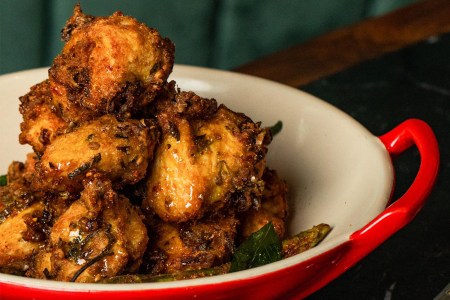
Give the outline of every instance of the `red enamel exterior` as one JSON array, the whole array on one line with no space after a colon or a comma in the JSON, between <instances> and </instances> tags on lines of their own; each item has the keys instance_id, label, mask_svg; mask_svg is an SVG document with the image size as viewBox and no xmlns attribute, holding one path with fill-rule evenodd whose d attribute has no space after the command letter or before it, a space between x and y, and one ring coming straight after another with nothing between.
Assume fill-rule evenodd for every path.
<instances>
[{"instance_id":1,"label":"red enamel exterior","mask_svg":"<svg viewBox=\"0 0 450 300\"><path fill-rule=\"evenodd\" d=\"M392 158L403 152L410 147L415 145L420 153L421 161L418 173L413 183L403 196L389 206L367 225L353 233L348 241L328 251L301 263L273 272L250 278L208 285L190 286L179 288L151 290L127 291L74 291L48 290L5 283L0 283L0 299L84 299L178 299L251 299L301 299L311 294L327 284L352 266L413 219L423 205L434 184L437 174L439 163L439 152L436 138L430 127L422 121L415 119L409 119L388 133L379 137Z\"/></svg>"}]
</instances>

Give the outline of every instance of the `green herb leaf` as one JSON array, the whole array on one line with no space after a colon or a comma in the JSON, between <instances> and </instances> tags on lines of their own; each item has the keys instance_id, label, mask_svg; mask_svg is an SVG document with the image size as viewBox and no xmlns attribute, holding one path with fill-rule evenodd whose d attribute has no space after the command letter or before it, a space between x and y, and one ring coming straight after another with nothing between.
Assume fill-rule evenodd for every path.
<instances>
[{"instance_id":1,"label":"green herb leaf","mask_svg":"<svg viewBox=\"0 0 450 300\"><path fill-rule=\"evenodd\" d=\"M272 223L268 223L252 235L240 245L234 254L231 264L230 271L231 272L239 271L256 267L271 263L279 260L282 258L281 245L281 241L280 241Z\"/></svg>"},{"instance_id":2,"label":"green herb leaf","mask_svg":"<svg viewBox=\"0 0 450 300\"><path fill-rule=\"evenodd\" d=\"M283 124L282 121L278 121L278 122L274 124L274 125L269 128L272 135L273 136L274 136L279 133L282 129L283 128Z\"/></svg>"},{"instance_id":3,"label":"green herb leaf","mask_svg":"<svg viewBox=\"0 0 450 300\"><path fill-rule=\"evenodd\" d=\"M6 186L7 184L7 175L0 175L0 186Z\"/></svg>"}]
</instances>

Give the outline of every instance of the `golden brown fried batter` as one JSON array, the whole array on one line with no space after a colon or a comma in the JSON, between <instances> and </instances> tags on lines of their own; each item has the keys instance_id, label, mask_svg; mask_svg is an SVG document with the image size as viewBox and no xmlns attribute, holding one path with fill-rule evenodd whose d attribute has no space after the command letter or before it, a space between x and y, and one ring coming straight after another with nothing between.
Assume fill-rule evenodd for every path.
<instances>
[{"instance_id":1,"label":"golden brown fried batter","mask_svg":"<svg viewBox=\"0 0 450 300\"><path fill-rule=\"evenodd\" d=\"M73 198L77 195L72 195L66 191L53 193L43 190L33 190L32 185L36 175L36 171L35 166L38 161L38 157L33 153L28 153L25 163L18 162L14 162L9 166L7 175L8 179L8 183L6 187L0 187L0 223L8 215L24 208L35 202L41 201L44 206L45 221L46 225L51 226L52 222L62 214L76 198Z\"/></svg>"},{"instance_id":2,"label":"golden brown fried batter","mask_svg":"<svg viewBox=\"0 0 450 300\"><path fill-rule=\"evenodd\" d=\"M8 179L8 183L10 184L14 182L19 182L24 185L30 183L35 173L35 166L38 160L37 154L33 153L29 153L26 155L26 159L24 163L16 161L12 162L9 166L7 175Z\"/></svg>"},{"instance_id":3,"label":"golden brown fried batter","mask_svg":"<svg viewBox=\"0 0 450 300\"><path fill-rule=\"evenodd\" d=\"M30 179L34 167L35 155L29 155L26 163L14 162L9 166L7 175L8 181L7 186L0 186L0 271L6 273L21 274L28 268L29 260L35 251L44 245L46 237L45 232L46 228L44 212L45 207L42 201L39 201L39 197L31 192L30 187Z\"/></svg>"},{"instance_id":4,"label":"golden brown fried batter","mask_svg":"<svg viewBox=\"0 0 450 300\"><path fill-rule=\"evenodd\" d=\"M264 185L264 190L261 202L261 207L258 209L252 209L246 212L240 217L241 223L240 234L242 240L249 237L253 233L257 231L271 221L280 239L283 239L285 234L285 224L288 212L287 199L287 186L286 182L278 177L276 171L266 168L263 175Z\"/></svg>"},{"instance_id":5,"label":"golden brown fried batter","mask_svg":"<svg viewBox=\"0 0 450 300\"><path fill-rule=\"evenodd\" d=\"M61 134L69 125L57 114L57 108L53 106L49 82L46 80L30 88L30 92L20 98L20 105L19 110L23 117L23 121L20 126L21 130L19 137L19 142L22 144L28 144L32 146L34 151L38 153L42 153L47 145L59 134Z\"/></svg>"},{"instance_id":6,"label":"golden brown fried batter","mask_svg":"<svg viewBox=\"0 0 450 300\"><path fill-rule=\"evenodd\" d=\"M215 100L204 99L192 93L180 92L173 99L159 103L157 117L162 129L162 141L157 149L147 186L147 196L143 204L145 210L154 210L164 221L181 222L201 218L205 212L213 213L227 206L232 211L244 211L251 207L258 198L262 184L260 167L264 162L268 137L267 131L261 128L244 115L232 111L222 105L217 108Z\"/></svg>"},{"instance_id":7,"label":"golden brown fried batter","mask_svg":"<svg viewBox=\"0 0 450 300\"><path fill-rule=\"evenodd\" d=\"M123 118L141 114L143 109L152 101L165 83L173 67L174 55L174 46L170 40L162 38L156 30L149 28L135 19L118 12L108 17L95 17L84 15L79 6L75 6L73 15L67 22L62 32L63 38L66 42L61 54L56 57L49 71L49 75L53 97L54 104L61 109L64 120L78 123L85 120L105 114L115 114Z\"/></svg>"},{"instance_id":8,"label":"golden brown fried batter","mask_svg":"<svg viewBox=\"0 0 450 300\"><path fill-rule=\"evenodd\" d=\"M19 141L31 145L34 151L25 163L13 162L8 171L6 186L0 186L0 272L19 274L35 278L82 282L98 282L119 275L141 272L152 274L178 274L175 278L206 276L210 272L197 270L219 266L218 273L226 272L237 241L247 237L269 222L273 223L279 236L283 238L287 211L285 182L265 166L265 156L272 137L269 131L243 114L235 112L211 99L177 89L175 81L166 82L174 64L174 46L170 40L162 38L157 31L119 12L107 17L85 16L78 5L62 31L62 38L66 43L49 70L49 79L33 86L29 92L20 98L20 112L23 116Z\"/></svg>"},{"instance_id":9,"label":"golden brown fried batter","mask_svg":"<svg viewBox=\"0 0 450 300\"><path fill-rule=\"evenodd\" d=\"M0 225L0 271L10 273L19 273L23 272L28 268L30 259L33 254L44 245L45 239L45 235L42 233L39 221L43 216L44 206L42 202L37 202L16 213L10 214Z\"/></svg>"},{"instance_id":10,"label":"golden brown fried batter","mask_svg":"<svg viewBox=\"0 0 450 300\"><path fill-rule=\"evenodd\" d=\"M147 232L138 209L130 204L127 198L114 192L110 181L104 180L99 175L95 175L85 181L85 189L81 194L80 199L73 203L67 211L56 221L51 230L48 247L37 254L31 268L26 275L33 277L53 279L63 281L94 282L126 272L136 271L140 264L148 241Z\"/></svg>"},{"instance_id":11,"label":"golden brown fried batter","mask_svg":"<svg viewBox=\"0 0 450 300\"><path fill-rule=\"evenodd\" d=\"M34 183L34 189L69 191L79 191L82 187L81 183L87 172L94 170L105 173L117 186L135 183L142 179L146 174L148 162L152 160L153 150L157 141L157 130L150 122L133 120L119 122L113 115L105 115L95 120L84 123L73 131L55 138L53 142L47 148L37 165L38 175Z\"/></svg>"},{"instance_id":12,"label":"golden brown fried batter","mask_svg":"<svg viewBox=\"0 0 450 300\"><path fill-rule=\"evenodd\" d=\"M35 201L35 193L32 192L30 186L35 170L34 168L37 157L33 154L28 154L27 159L25 163L15 161L10 164L7 175L7 186L0 186L0 225L9 215L17 213L29 206Z\"/></svg>"},{"instance_id":13,"label":"golden brown fried batter","mask_svg":"<svg viewBox=\"0 0 450 300\"><path fill-rule=\"evenodd\" d=\"M201 220L192 224L173 224L166 222L159 222L155 227L156 232L154 238L156 242L149 250L149 256L147 259L150 266L146 272L152 274L167 274L190 270L197 270L221 265L229 261L234 248L234 241L236 234L237 220L231 216L221 216L219 218L208 220Z\"/></svg>"}]
</instances>

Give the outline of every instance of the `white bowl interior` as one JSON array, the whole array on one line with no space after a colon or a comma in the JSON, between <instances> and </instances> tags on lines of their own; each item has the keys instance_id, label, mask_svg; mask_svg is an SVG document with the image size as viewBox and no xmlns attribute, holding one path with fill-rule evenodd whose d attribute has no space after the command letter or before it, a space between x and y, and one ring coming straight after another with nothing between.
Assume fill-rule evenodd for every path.
<instances>
[{"instance_id":1,"label":"white bowl interior","mask_svg":"<svg viewBox=\"0 0 450 300\"><path fill-rule=\"evenodd\" d=\"M214 277L179 282L151 284L114 286L77 284L69 285L55 282L35 280L0 274L0 280L13 281L18 280L27 284L36 284L45 288L98 289L140 289L210 283L247 277L282 268L294 263L300 262L325 251L347 240L351 233L364 226L384 209L389 199L393 182L393 171L389 155L380 141L357 122L346 114L323 101L301 91L273 82L249 76L223 71L177 65L171 76L182 90L192 90L205 97L212 97L234 110L243 112L256 121L261 121L264 126L271 126L279 120L283 121L283 129L275 138L269 148L268 165L277 171L289 183L290 219L289 232L295 233L319 223L328 223L334 228L325 241L315 248L294 257L266 266L246 271ZM18 145L18 136L21 117L18 111L18 97L26 93L32 85L41 81L47 77L47 69L37 69L0 76L0 131L3 141L1 145L0 174L4 174L12 160L23 161L26 153L31 151L30 147Z\"/></svg>"}]
</instances>

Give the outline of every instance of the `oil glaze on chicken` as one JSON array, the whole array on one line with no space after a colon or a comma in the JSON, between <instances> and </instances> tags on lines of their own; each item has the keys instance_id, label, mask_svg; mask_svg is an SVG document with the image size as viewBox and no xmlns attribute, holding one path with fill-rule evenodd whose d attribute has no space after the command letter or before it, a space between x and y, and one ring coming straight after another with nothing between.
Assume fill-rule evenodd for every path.
<instances>
[{"instance_id":1,"label":"oil glaze on chicken","mask_svg":"<svg viewBox=\"0 0 450 300\"><path fill-rule=\"evenodd\" d=\"M265 158L272 136L269 130L242 113L235 112L213 99L204 98L190 91L184 91L173 81L168 80L174 64L174 44L155 30L119 12L107 17L95 17L84 14L78 5L62 30L63 48L50 67L48 78L32 87L29 92L21 97L19 109L23 119L19 141L32 147L33 151L23 162L13 162L9 167L6 185L0 187L0 271L34 278L80 282L98 282L118 275L135 274L167 274L222 266L229 261L238 243L271 221L280 238L284 238L287 213L287 186L274 171L267 168Z\"/></svg>"}]
</instances>

